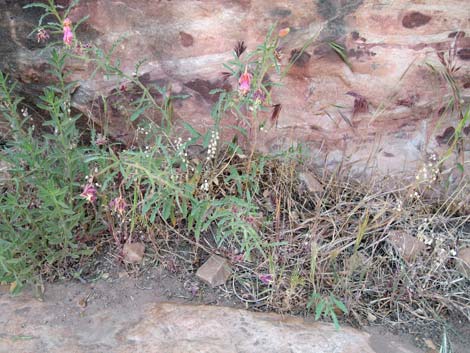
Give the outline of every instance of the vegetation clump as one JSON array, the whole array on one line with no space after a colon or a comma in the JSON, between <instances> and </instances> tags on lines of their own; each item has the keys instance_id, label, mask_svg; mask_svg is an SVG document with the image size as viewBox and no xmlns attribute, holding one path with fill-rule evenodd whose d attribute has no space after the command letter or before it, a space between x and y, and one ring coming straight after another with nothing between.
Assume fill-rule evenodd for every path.
<instances>
[{"instance_id":1,"label":"vegetation clump","mask_svg":"<svg viewBox=\"0 0 470 353\"><path fill-rule=\"evenodd\" d=\"M83 45L75 35L77 27L68 17L71 8L60 9L50 0L48 4L31 4L46 10L36 31L37 41L46 42L57 33L63 35L63 42L50 44L49 74L55 79L32 106L19 96L15 84L7 74L0 72L0 113L11 127L0 155L8 177L0 179L0 282L10 283L12 292L18 292L26 283L87 276L83 269L102 251L112 251L122 261L124 245L134 243L145 244L148 258L158 262L164 252L178 252L189 263L216 253L229 259L235 272L227 290L253 308L295 313L313 313L316 319L329 317L337 325L340 318L360 323L375 322L443 321L451 315L470 320L470 283L458 253L470 244L469 211L469 183L464 179L455 189L447 189L432 199L428 190L437 189L441 160L434 156L425 173L421 170L415 183L390 190L382 188L379 180L356 179L348 169L340 165L336 170L314 170L304 162L304 152L300 146L272 156L258 155L255 144L263 130L275 128L282 104L273 101L272 93L310 41L286 64L280 59L279 37L288 36L288 29L271 28L262 44L250 52L242 42L235 46L232 60L225 65L224 77L235 82L236 88L212 90L218 99L212 110L213 126L203 133L184 123L185 132L174 128L173 102L184 97L172 95L169 88L144 85L138 78L140 62L133 73L125 73L113 57L113 47L108 53L92 45ZM114 141L105 129L96 129L91 123L87 131L80 130L77 123L84 118L72 108L73 82L67 65L70 60L82 60L95 65L96 71L122 82L116 92L125 92L127 87L134 86L139 96L130 103L124 94L119 98L129 106L129 122L136 132L132 144ZM460 131L469 120L469 113L459 106L462 121ZM236 118L237 126L226 126L223 119L230 115ZM43 118L42 126L34 126L39 116ZM234 137L221 143L221 135ZM153 118L155 111L160 119L158 125ZM103 108L110 104L103 96ZM409 245L418 251L409 253Z\"/></svg>"}]
</instances>

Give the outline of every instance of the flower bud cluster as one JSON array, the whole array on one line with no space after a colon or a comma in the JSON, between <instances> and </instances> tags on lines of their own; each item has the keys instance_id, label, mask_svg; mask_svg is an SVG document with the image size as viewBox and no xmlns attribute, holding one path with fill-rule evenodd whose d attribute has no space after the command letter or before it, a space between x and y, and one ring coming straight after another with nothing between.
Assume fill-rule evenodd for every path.
<instances>
[{"instance_id":1,"label":"flower bud cluster","mask_svg":"<svg viewBox=\"0 0 470 353\"><path fill-rule=\"evenodd\" d=\"M207 160L211 160L211 159L215 158L219 137L220 139L218 131L212 131L211 134L211 139L208 146L207 156Z\"/></svg>"}]
</instances>

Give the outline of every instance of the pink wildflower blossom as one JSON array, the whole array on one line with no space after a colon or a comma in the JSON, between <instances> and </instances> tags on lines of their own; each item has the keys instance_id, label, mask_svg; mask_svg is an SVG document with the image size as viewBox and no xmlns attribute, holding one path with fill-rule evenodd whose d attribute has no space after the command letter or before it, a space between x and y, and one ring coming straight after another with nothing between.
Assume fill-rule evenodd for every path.
<instances>
[{"instance_id":1,"label":"pink wildflower blossom","mask_svg":"<svg viewBox=\"0 0 470 353\"><path fill-rule=\"evenodd\" d=\"M88 202L93 203L96 201L97 197L97 191L93 184L91 183L89 183L85 185L85 186L82 193L79 196L87 200Z\"/></svg>"},{"instance_id":2,"label":"pink wildflower blossom","mask_svg":"<svg viewBox=\"0 0 470 353\"><path fill-rule=\"evenodd\" d=\"M73 37L73 33L71 27L72 23L70 19L68 18L67 17L64 21L63 26L63 41L65 45L70 46L72 45Z\"/></svg>"},{"instance_id":3,"label":"pink wildflower blossom","mask_svg":"<svg viewBox=\"0 0 470 353\"><path fill-rule=\"evenodd\" d=\"M46 31L46 30L42 28L38 30L36 36L38 44L39 43L47 41L49 38L50 37L48 31Z\"/></svg>"},{"instance_id":4,"label":"pink wildflower blossom","mask_svg":"<svg viewBox=\"0 0 470 353\"><path fill-rule=\"evenodd\" d=\"M244 254L235 254L237 255L232 255L231 258L232 262L236 263L241 262L245 261L244 260Z\"/></svg>"},{"instance_id":5,"label":"pink wildflower blossom","mask_svg":"<svg viewBox=\"0 0 470 353\"><path fill-rule=\"evenodd\" d=\"M123 196L119 196L112 200L109 204L110 209L119 214L122 215L125 213L127 206L127 204L124 198L121 197Z\"/></svg>"},{"instance_id":6,"label":"pink wildflower blossom","mask_svg":"<svg viewBox=\"0 0 470 353\"><path fill-rule=\"evenodd\" d=\"M262 89L257 89L253 94L253 98L255 102L255 103L260 104L264 103L265 99L266 99L266 95Z\"/></svg>"},{"instance_id":7,"label":"pink wildflower blossom","mask_svg":"<svg viewBox=\"0 0 470 353\"><path fill-rule=\"evenodd\" d=\"M267 284L271 284L269 283L273 282L273 276L270 274L261 274L263 275L259 275L259 278L262 283Z\"/></svg>"},{"instance_id":8,"label":"pink wildflower blossom","mask_svg":"<svg viewBox=\"0 0 470 353\"><path fill-rule=\"evenodd\" d=\"M96 138L95 143L97 146L101 146L107 144L108 141L106 136L100 133L98 133Z\"/></svg>"},{"instance_id":9,"label":"pink wildflower blossom","mask_svg":"<svg viewBox=\"0 0 470 353\"><path fill-rule=\"evenodd\" d=\"M247 68L246 66L245 71L240 77L239 80L239 90L242 95L246 95L250 90L251 84L252 75L251 74L247 72Z\"/></svg>"}]
</instances>

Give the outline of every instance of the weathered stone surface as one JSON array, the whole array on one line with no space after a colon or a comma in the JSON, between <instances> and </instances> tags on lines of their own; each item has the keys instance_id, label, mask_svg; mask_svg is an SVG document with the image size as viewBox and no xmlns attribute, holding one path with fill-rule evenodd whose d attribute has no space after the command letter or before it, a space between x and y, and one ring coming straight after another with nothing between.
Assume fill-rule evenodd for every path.
<instances>
[{"instance_id":1,"label":"weathered stone surface","mask_svg":"<svg viewBox=\"0 0 470 353\"><path fill-rule=\"evenodd\" d=\"M215 88L234 84L221 81L222 63L230 59L233 46L240 40L244 40L250 50L261 42L269 26L278 21L280 28L290 27L291 31L282 41L285 63L292 50L300 48L305 41L319 32L318 40L305 52L286 78L284 86L273 91L274 102L284 105L277 125L261 135L258 146L261 151L272 151L301 141L310 149L313 162L333 166L340 162L361 168L368 164L384 172L415 169L425 151L443 152L449 146L439 137L458 121L441 111L450 99L444 78L432 73L426 63L439 67L437 53L456 45L456 65L461 67L455 77L463 102L468 102L470 95L470 67L469 63L470 33L466 0L438 0L377 2L373 0L344 1L278 0L196 1L142 1L137 4L132 0L82 0L70 16L74 22L86 15L91 17L78 33L78 39L108 48L120 37L126 38L117 46L116 57L120 58L124 72L131 75L138 60L146 58L140 74L143 82L170 85L174 94L190 94L191 98L175 104L176 118L185 120L202 130L211 125L210 106L215 102L209 91ZM30 2L0 0L1 19L0 67L21 81L24 92L34 94L50 80L45 73L44 56L34 38L27 38L41 13L36 10L22 10L21 6ZM97 76L90 81L91 67L75 62L71 67L81 84L74 95L74 106L98 122L108 119L111 134L122 137L130 133L128 117L109 109L107 116L91 107L99 95L109 96L122 83ZM344 45L349 57L350 69L329 46L329 39Z\"/></svg>"},{"instance_id":2,"label":"weathered stone surface","mask_svg":"<svg viewBox=\"0 0 470 353\"><path fill-rule=\"evenodd\" d=\"M33 299L15 298L0 294L0 353L100 353L105 352L128 353L134 352L185 353L189 352L232 353L256 353L260 352L287 353L291 352L300 353L382 353L387 352L416 353L422 351L404 346L397 338L384 340L345 326L338 331L329 323L309 323L300 318L270 314L256 313L232 308L162 303L156 304L135 305L130 299L117 306L84 309L72 303L67 307L49 301L41 302Z\"/></svg>"},{"instance_id":3,"label":"weathered stone surface","mask_svg":"<svg viewBox=\"0 0 470 353\"><path fill-rule=\"evenodd\" d=\"M196 274L198 278L205 282L214 287L224 284L231 275L231 271L230 266L227 260L219 256L215 255L211 255L207 261L199 268Z\"/></svg>"},{"instance_id":4,"label":"weathered stone surface","mask_svg":"<svg viewBox=\"0 0 470 353\"><path fill-rule=\"evenodd\" d=\"M269 314L251 313L244 310L203 306L175 306L166 304L158 306L153 309L147 320L140 322L129 330L126 338L140 348L142 353L160 351L169 353L186 352L228 353L287 352L314 352L323 353L330 352L371 353L375 351L368 345L368 336L348 328L337 331L330 325L314 324L307 324L300 319Z\"/></svg>"}]
</instances>

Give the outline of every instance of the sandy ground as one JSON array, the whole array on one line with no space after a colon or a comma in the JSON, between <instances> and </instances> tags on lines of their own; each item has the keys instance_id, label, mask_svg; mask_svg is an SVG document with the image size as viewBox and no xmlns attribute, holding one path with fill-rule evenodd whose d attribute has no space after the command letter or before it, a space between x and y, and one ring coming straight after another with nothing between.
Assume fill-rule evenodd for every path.
<instances>
[{"instance_id":1,"label":"sandy ground","mask_svg":"<svg viewBox=\"0 0 470 353\"><path fill-rule=\"evenodd\" d=\"M90 347L115 346L120 344L115 340L120 331L142 319L148 307L156 303L168 302L183 304L207 304L226 307L243 308L239 301L221 287L215 290L202 284L196 279L171 273L165 269L155 268L136 277L129 276L126 271L102 274L101 279L91 283L83 283L79 281L70 281L45 285L44 292L27 289L19 296L12 297L5 286L0 289L0 353L28 352L41 353L53 352L54 341L70 332L75 332L77 342L71 341L71 345ZM394 342L399 342L407 347L407 352L420 353L425 352L415 347L410 337L395 336L385 330L371 329L372 335L371 343L378 352L389 353L398 352L391 348ZM49 338L39 346L32 345L39 336ZM96 352L100 352L98 347Z\"/></svg>"}]
</instances>

